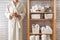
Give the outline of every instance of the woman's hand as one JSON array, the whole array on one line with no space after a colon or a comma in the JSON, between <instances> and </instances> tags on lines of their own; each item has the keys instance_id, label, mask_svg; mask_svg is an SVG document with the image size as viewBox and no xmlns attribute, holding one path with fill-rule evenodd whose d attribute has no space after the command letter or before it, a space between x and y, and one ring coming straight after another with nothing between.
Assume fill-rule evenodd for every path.
<instances>
[{"instance_id":1,"label":"woman's hand","mask_svg":"<svg viewBox=\"0 0 60 40\"><path fill-rule=\"evenodd\" d=\"M14 17L14 13L11 13L9 17L9 19L12 19Z\"/></svg>"},{"instance_id":2,"label":"woman's hand","mask_svg":"<svg viewBox=\"0 0 60 40\"><path fill-rule=\"evenodd\" d=\"M8 18L12 19L14 17L18 18L19 20L21 17L22 16L16 13L11 13L10 17Z\"/></svg>"},{"instance_id":3,"label":"woman's hand","mask_svg":"<svg viewBox=\"0 0 60 40\"><path fill-rule=\"evenodd\" d=\"M12 19L14 17L10 16L9 15L9 19Z\"/></svg>"},{"instance_id":4,"label":"woman's hand","mask_svg":"<svg viewBox=\"0 0 60 40\"><path fill-rule=\"evenodd\" d=\"M21 17L21 15L16 15L16 16L19 20Z\"/></svg>"}]
</instances>

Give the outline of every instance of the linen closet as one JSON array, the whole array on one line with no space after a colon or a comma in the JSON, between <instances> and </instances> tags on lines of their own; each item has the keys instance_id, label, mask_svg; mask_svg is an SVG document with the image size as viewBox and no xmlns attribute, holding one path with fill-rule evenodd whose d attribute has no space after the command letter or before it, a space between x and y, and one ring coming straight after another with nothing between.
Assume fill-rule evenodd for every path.
<instances>
[{"instance_id":1,"label":"linen closet","mask_svg":"<svg viewBox=\"0 0 60 40\"><path fill-rule=\"evenodd\" d=\"M5 14L8 19L8 40L22 40L22 21L26 13L26 10L22 2L19 1L17 5L15 6L13 2L14 1L11 2L7 5L6 12ZM17 12L17 14L21 15L21 19L18 19L14 17L14 18L10 20L9 17L11 13L15 13L13 12Z\"/></svg>"}]
</instances>

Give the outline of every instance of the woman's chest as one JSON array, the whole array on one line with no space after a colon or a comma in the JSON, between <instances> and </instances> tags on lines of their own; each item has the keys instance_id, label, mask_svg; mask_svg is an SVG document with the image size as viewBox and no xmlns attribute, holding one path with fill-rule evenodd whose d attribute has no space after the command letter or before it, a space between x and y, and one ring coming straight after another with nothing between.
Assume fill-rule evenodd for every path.
<instances>
[{"instance_id":1,"label":"woman's chest","mask_svg":"<svg viewBox=\"0 0 60 40\"><path fill-rule=\"evenodd\" d=\"M12 12L17 12L21 11L22 6L21 8L21 6L16 6L10 5L9 7L9 11Z\"/></svg>"}]
</instances>

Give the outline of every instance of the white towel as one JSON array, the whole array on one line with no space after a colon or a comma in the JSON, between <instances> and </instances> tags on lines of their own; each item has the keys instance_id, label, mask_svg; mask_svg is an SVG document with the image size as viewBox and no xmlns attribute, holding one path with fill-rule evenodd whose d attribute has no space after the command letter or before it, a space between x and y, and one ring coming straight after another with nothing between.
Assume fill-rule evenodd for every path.
<instances>
[{"instance_id":1,"label":"white towel","mask_svg":"<svg viewBox=\"0 0 60 40\"><path fill-rule=\"evenodd\" d=\"M35 40L40 40L39 35L36 35L35 38Z\"/></svg>"},{"instance_id":2,"label":"white towel","mask_svg":"<svg viewBox=\"0 0 60 40\"><path fill-rule=\"evenodd\" d=\"M35 35L31 35L30 38L30 40L35 40Z\"/></svg>"},{"instance_id":3,"label":"white towel","mask_svg":"<svg viewBox=\"0 0 60 40\"><path fill-rule=\"evenodd\" d=\"M39 24L36 24L35 27L35 33L38 34L39 34L39 30L40 28Z\"/></svg>"},{"instance_id":4,"label":"white towel","mask_svg":"<svg viewBox=\"0 0 60 40\"><path fill-rule=\"evenodd\" d=\"M47 40L47 35L41 35L41 40Z\"/></svg>"}]
</instances>

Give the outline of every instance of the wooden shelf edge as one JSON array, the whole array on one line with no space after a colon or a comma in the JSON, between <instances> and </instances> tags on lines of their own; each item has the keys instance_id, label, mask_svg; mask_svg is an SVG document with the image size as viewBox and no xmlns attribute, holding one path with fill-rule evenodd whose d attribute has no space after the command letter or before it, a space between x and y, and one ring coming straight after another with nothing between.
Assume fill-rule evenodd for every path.
<instances>
[{"instance_id":1,"label":"wooden shelf edge","mask_svg":"<svg viewBox=\"0 0 60 40\"><path fill-rule=\"evenodd\" d=\"M30 33L30 35L42 35L42 33L36 34ZM45 34L48 35L53 35L51 34Z\"/></svg>"},{"instance_id":2,"label":"wooden shelf edge","mask_svg":"<svg viewBox=\"0 0 60 40\"><path fill-rule=\"evenodd\" d=\"M49 13L51 12L29 12L32 14L53 14L53 12Z\"/></svg>"},{"instance_id":3,"label":"wooden shelf edge","mask_svg":"<svg viewBox=\"0 0 60 40\"><path fill-rule=\"evenodd\" d=\"M32 20L54 20L52 19L29 19Z\"/></svg>"}]
</instances>

